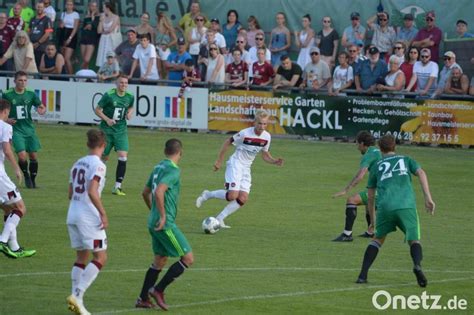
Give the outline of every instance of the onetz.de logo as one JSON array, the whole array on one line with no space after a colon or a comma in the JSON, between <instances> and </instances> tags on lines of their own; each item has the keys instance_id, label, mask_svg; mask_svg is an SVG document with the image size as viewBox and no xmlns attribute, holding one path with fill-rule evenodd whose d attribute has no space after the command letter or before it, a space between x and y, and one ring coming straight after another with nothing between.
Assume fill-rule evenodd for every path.
<instances>
[{"instance_id":1,"label":"onetz.de logo","mask_svg":"<svg viewBox=\"0 0 474 315\"><path fill-rule=\"evenodd\" d=\"M468 306L467 299L459 298L456 295L448 299L445 304L442 300L442 295L430 295L424 290L420 296L416 295L405 296L401 295L392 295L388 292L384 290L380 290L375 292L372 298L372 303L375 308L379 310L396 309L407 310L416 310L420 309L425 310L467 310Z\"/></svg>"}]
</instances>

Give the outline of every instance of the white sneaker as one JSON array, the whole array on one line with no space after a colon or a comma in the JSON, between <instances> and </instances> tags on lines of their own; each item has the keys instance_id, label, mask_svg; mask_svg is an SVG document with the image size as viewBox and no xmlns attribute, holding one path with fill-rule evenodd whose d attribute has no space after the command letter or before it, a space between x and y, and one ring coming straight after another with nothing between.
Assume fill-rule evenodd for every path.
<instances>
[{"instance_id":1,"label":"white sneaker","mask_svg":"<svg viewBox=\"0 0 474 315\"><path fill-rule=\"evenodd\" d=\"M199 208L202 206L203 202L205 202L207 200L206 196L209 192L208 190L204 190L201 194L196 200L196 207Z\"/></svg>"},{"instance_id":2,"label":"white sneaker","mask_svg":"<svg viewBox=\"0 0 474 315\"><path fill-rule=\"evenodd\" d=\"M69 310L73 312L77 315L91 315L91 313L87 311L83 304L83 302L78 299L73 295L71 295L67 298L68 308Z\"/></svg>"},{"instance_id":3,"label":"white sneaker","mask_svg":"<svg viewBox=\"0 0 474 315\"><path fill-rule=\"evenodd\" d=\"M223 220L221 221L219 221L220 228L228 229L232 227L227 225L226 225Z\"/></svg>"}]
</instances>

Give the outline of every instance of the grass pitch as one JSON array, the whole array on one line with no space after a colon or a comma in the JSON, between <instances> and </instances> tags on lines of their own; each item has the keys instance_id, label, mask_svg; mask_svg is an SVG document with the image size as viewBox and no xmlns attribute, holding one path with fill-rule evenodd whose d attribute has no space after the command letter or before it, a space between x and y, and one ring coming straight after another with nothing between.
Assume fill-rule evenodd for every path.
<instances>
[{"instance_id":1,"label":"grass pitch","mask_svg":"<svg viewBox=\"0 0 474 315\"><path fill-rule=\"evenodd\" d=\"M253 184L249 202L225 222L233 227L213 235L205 235L200 228L203 217L217 215L225 205L224 201L210 200L200 209L194 208L195 199L203 189L218 189L223 187L224 170L213 172L212 167L219 149L226 136L210 134L171 133L141 129L129 129L130 153L124 185L125 197L113 196L111 192L115 176L116 156L112 153L108 168L107 183L103 193L103 201L109 217L109 261L85 295L85 306L95 314L137 314L134 303L139 293L145 272L152 261L151 243L146 227L148 211L141 198L141 191L152 168L161 159L164 141L172 137L179 137L184 143L184 155L180 165L182 169L182 188L177 222L189 240L195 255L195 264L167 289L166 296L171 312L178 314L257 314L364 314L377 312L372 303L372 295L381 288L392 295L421 296L422 292L441 295L441 306L454 296L467 300L468 313L472 314L474 305L474 275L472 235L474 150L464 150L401 146L397 150L416 159L427 172L437 211L434 218L423 212L423 200L416 177L417 202L420 214L424 255L423 266L430 283L426 289L419 288L411 271L412 265L408 247L399 231L389 236L369 274L369 285L354 284L368 240L357 238L351 243L334 243L329 241L343 231L345 199L332 199L331 195L343 188L357 171L360 155L353 144L311 142L303 140L273 139L271 149L273 156L285 158L285 166L281 168L266 164L258 157L252 168ZM86 154L85 137L86 127L49 125L39 125L37 129L43 148L39 154L38 190L20 188L28 210L18 229L20 245L39 250L33 258L14 260L0 256L0 314L67 314L66 299L70 291L70 271L76 254L70 247L66 226L68 173L74 161ZM360 207L353 234L363 233L365 226L364 209ZM364 180L352 193L360 190L366 185ZM392 313L403 312L389 308Z\"/></svg>"}]
</instances>

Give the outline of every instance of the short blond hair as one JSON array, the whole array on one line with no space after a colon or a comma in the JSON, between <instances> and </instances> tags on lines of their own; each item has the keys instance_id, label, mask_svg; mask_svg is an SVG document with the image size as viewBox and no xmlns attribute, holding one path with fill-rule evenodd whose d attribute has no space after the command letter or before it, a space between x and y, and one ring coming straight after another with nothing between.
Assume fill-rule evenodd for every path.
<instances>
[{"instance_id":1,"label":"short blond hair","mask_svg":"<svg viewBox=\"0 0 474 315\"><path fill-rule=\"evenodd\" d=\"M262 109L257 109L255 113L255 121L261 121L262 119L269 118L270 116L266 110Z\"/></svg>"}]
</instances>

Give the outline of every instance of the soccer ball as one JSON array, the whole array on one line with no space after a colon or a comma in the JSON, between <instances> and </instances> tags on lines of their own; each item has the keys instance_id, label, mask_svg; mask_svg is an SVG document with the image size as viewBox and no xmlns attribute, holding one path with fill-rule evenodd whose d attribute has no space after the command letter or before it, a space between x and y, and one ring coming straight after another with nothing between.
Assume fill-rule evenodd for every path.
<instances>
[{"instance_id":1,"label":"soccer ball","mask_svg":"<svg viewBox=\"0 0 474 315\"><path fill-rule=\"evenodd\" d=\"M218 220L214 217L208 217L204 219L202 223L202 227L203 231L207 234L213 234L215 233L220 229L220 225Z\"/></svg>"}]
</instances>

